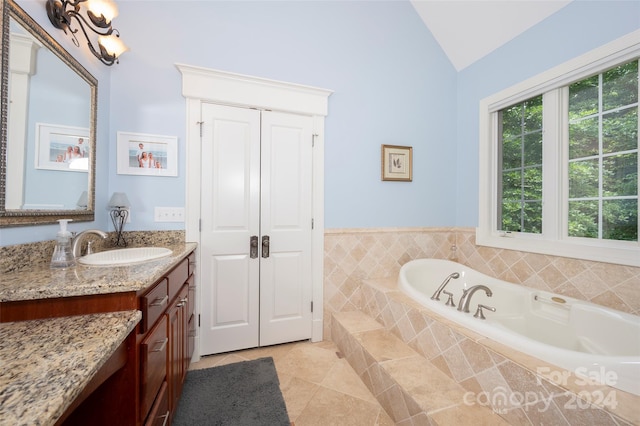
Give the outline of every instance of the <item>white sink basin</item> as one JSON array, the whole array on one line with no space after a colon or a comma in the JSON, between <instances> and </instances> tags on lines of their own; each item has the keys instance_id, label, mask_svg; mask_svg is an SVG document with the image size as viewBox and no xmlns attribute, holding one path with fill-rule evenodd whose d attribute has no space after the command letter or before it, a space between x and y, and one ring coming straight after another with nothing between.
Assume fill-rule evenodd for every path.
<instances>
[{"instance_id":1,"label":"white sink basin","mask_svg":"<svg viewBox=\"0 0 640 426\"><path fill-rule=\"evenodd\" d=\"M101 266L124 265L142 262L166 257L172 254L172 250L161 247L140 247L136 248L116 249L87 255L79 258L78 262L85 265L94 266Z\"/></svg>"}]
</instances>

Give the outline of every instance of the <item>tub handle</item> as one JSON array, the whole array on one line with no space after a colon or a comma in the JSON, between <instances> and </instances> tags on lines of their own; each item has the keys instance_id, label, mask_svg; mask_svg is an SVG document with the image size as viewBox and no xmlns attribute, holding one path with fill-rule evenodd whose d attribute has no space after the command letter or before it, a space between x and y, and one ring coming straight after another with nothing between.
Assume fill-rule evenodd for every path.
<instances>
[{"instance_id":1,"label":"tub handle","mask_svg":"<svg viewBox=\"0 0 640 426\"><path fill-rule=\"evenodd\" d=\"M446 306L456 307L455 303L453 300L453 295L452 293L445 290L444 290L441 292L448 296L448 299L446 303Z\"/></svg>"},{"instance_id":2,"label":"tub handle","mask_svg":"<svg viewBox=\"0 0 640 426\"><path fill-rule=\"evenodd\" d=\"M480 318L478 319L484 320L486 319L483 312L483 309L487 309L493 312L496 312L496 308L487 306L482 304L478 304L477 310L475 314L474 315L475 318Z\"/></svg>"}]
</instances>

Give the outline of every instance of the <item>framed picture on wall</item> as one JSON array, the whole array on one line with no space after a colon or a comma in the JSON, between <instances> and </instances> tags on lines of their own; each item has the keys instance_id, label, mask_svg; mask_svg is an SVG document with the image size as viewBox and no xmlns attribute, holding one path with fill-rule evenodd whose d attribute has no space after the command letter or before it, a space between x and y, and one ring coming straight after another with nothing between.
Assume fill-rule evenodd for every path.
<instances>
[{"instance_id":1,"label":"framed picture on wall","mask_svg":"<svg viewBox=\"0 0 640 426\"><path fill-rule=\"evenodd\" d=\"M412 147L408 146L382 145L381 154L381 177L383 181L403 181L412 182Z\"/></svg>"},{"instance_id":2,"label":"framed picture on wall","mask_svg":"<svg viewBox=\"0 0 640 426\"><path fill-rule=\"evenodd\" d=\"M35 168L40 169L79 172L87 172L89 164L89 128L84 128L40 123L36 123L36 139Z\"/></svg>"},{"instance_id":3,"label":"framed picture on wall","mask_svg":"<svg viewBox=\"0 0 640 426\"><path fill-rule=\"evenodd\" d=\"M134 133L122 132L117 132L117 174L157 176L177 176L178 145L177 137Z\"/></svg>"}]
</instances>

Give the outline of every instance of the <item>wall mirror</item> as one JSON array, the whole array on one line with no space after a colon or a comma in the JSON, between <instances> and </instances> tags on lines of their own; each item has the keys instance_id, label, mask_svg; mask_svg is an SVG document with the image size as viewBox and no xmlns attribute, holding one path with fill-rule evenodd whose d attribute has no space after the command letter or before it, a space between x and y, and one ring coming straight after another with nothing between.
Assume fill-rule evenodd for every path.
<instances>
[{"instance_id":1,"label":"wall mirror","mask_svg":"<svg viewBox=\"0 0 640 426\"><path fill-rule=\"evenodd\" d=\"M61 218L70 218L76 221L94 221L96 112L97 106L97 80L55 40L12 0L0 0L0 16L2 23L1 64L0 167L0 227L52 223Z\"/></svg>"}]
</instances>

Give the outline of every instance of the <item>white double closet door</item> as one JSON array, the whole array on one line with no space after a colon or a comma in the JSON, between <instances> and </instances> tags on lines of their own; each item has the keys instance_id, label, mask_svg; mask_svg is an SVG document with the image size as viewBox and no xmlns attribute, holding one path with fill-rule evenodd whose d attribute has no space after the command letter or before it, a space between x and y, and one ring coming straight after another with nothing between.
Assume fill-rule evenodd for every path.
<instances>
[{"instance_id":1,"label":"white double closet door","mask_svg":"<svg viewBox=\"0 0 640 426\"><path fill-rule=\"evenodd\" d=\"M200 354L204 355L306 339L312 336L312 272L311 263L313 134L311 116L208 104L202 104L201 190L201 233L200 238L201 262L202 312L200 334Z\"/></svg>"}]
</instances>

